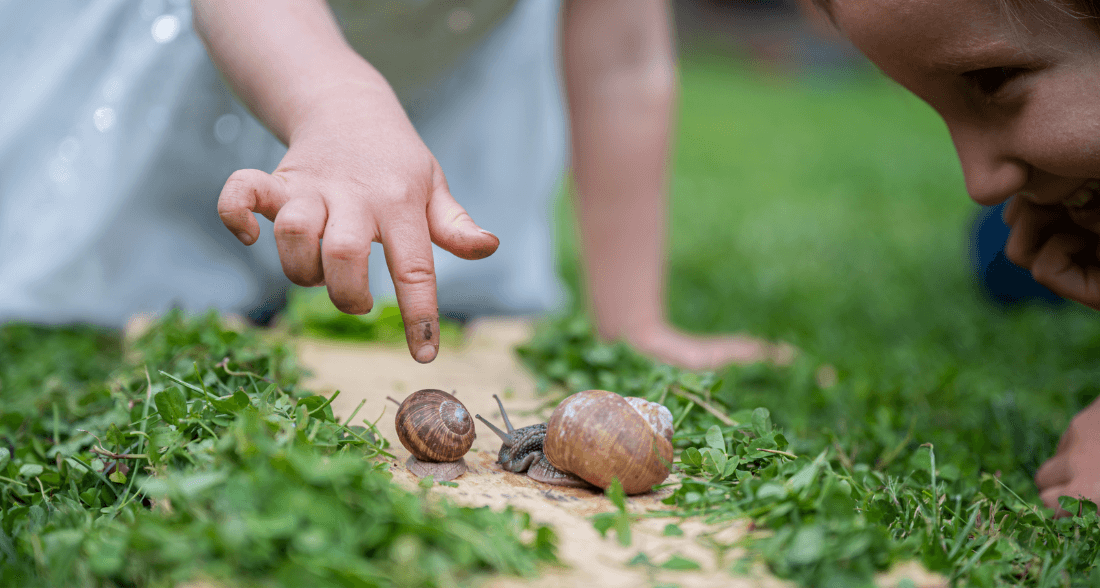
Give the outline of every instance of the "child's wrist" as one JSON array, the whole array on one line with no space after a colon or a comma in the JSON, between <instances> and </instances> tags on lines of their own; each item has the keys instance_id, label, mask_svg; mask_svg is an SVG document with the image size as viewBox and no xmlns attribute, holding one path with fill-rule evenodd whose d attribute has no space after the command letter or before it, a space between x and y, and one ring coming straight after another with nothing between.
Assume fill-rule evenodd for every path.
<instances>
[{"instance_id":1,"label":"child's wrist","mask_svg":"<svg viewBox=\"0 0 1100 588\"><path fill-rule=\"evenodd\" d=\"M322 78L310 80L293 89L285 122L285 138L288 143L293 142L296 136L314 126L324 126L327 119L346 111L350 104L358 111L376 113L380 116L406 116L396 95L386 80L373 68L367 66L363 69L328 73Z\"/></svg>"}]
</instances>

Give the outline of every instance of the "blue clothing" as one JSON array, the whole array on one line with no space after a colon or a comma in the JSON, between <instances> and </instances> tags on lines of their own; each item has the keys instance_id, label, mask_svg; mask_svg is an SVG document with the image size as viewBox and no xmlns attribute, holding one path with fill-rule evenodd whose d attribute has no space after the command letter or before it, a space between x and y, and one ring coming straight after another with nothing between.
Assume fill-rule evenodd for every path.
<instances>
[{"instance_id":1,"label":"blue clothing","mask_svg":"<svg viewBox=\"0 0 1100 588\"><path fill-rule=\"evenodd\" d=\"M1035 300L1053 304L1064 302L1062 298L1034 280L1029 271L1012 263L1005 255L1005 249L1010 229L1003 219L1003 212L1008 201L995 206L982 207L974 220L971 230L971 259L976 277L981 290L993 301L1006 306Z\"/></svg>"},{"instance_id":2,"label":"blue clothing","mask_svg":"<svg viewBox=\"0 0 1100 588\"><path fill-rule=\"evenodd\" d=\"M261 218L261 239L251 247L242 246L217 217L216 202L224 181L237 168L274 170L286 149L233 98L193 30L188 0L0 0L0 131L0 319L54 323L81 321L118 327L134 312L160 312L170 307L246 312L287 287L277 256L270 222ZM558 0L533 0L520 3L447 70L428 84L403 86L403 98L415 125L442 166L454 196L480 225L501 237L500 251L486 260L469 262L435 249L441 310L472 314L544 312L560 303L563 294L553 267L550 217L552 200L565 163L565 123L555 65ZM379 248L371 258L371 288L377 301L393 294L392 285Z\"/></svg>"}]
</instances>

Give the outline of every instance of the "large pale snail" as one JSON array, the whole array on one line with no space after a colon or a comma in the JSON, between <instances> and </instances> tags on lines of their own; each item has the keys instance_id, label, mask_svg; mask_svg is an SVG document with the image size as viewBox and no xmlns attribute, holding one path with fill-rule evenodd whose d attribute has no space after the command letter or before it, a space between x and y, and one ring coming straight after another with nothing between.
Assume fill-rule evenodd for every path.
<instances>
[{"instance_id":1,"label":"large pale snail","mask_svg":"<svg viewBox=\"0 0 1100 588\"><path fill-rule=\"evenodd\" d=\"M412 454L405 464L411 473L419 477L431 476L438 481L447 481L455 479L467 471L467 466L463 457L471 447L475 437L474 422L462 403L452 395L438 389L424 389L413 393L400 404L395 421L399 441Z\"/></svg>"},{"instance_id":2,"label":"large pale snail","mask_svg":"<svg viewBox=\"0 0 1100 588\"><path fill-rule=\"evenodd\" d=\"M673 431L671 414L665 406L638 398L625 398L615 393L601 390L589 390L569 396L555 410L547 423L515 429L511 426L500 400L494 394L508 430L502 431L480 416L476 417L491 428L503 440L498 460L504 469L519 473L527 471L529 477L546 483L570 486L590 484L605 489L609 487L613 479L618 478L627 495L647 492L667 477L673 454L671 439Z\"/></svg>"}]
</instances>

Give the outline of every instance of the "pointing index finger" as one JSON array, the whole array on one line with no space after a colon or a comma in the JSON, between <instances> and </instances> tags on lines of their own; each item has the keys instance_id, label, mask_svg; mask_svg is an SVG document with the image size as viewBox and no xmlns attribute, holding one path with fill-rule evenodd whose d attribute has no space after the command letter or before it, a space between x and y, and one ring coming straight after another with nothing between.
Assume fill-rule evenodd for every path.
<instances>
[{"instance_id":1,"label":"pointing index finger","mask_svg":"<svg viewBox=\"0 0 1100 588\"><path fill-rule=\"evenodd\" d=\"M427 222L424 216L398 219L382 227L382 241L387 263L395 289L402 318L405 326L406 338L410 353L419 363L428 363L437 356L439 344L439 325L435 274L433 256Z\"/></svg>"}]
</instances>

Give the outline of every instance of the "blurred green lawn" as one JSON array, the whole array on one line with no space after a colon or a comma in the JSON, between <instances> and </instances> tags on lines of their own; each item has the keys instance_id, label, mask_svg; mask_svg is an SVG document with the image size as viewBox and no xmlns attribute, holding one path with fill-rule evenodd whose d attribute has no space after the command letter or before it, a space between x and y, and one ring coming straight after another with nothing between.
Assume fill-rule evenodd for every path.
<instances>
[{"instance_id":1,"label":"blurred green lawn","mask_svg":"<svg viewBox=\"0 0 1100 588\"><path fill-rule=\"evenodd\" d=\"M724 385L743 408L764 405L810 449L826 445L835 433L841 446L860 454L858 461L874 463L896 446L931 442L964 472L1006 470L1018 491L1028 491L1034 470L1052 453L1058 437L1074 412L1097 396L1100 315L1076 305L1003 310L982 298L969 271L967 231L977 207L967 198L959 165L944 125L928 107L877 73L782 79L734 59L689 54L682 61L682 88L671 200L670 312L677 325L694 332L744 331L792 343L803 351L802 359L788 370L731 369ZM577 291L577 272L568 203L563 203L559 229L562 273ZM839 384L824 389L814 381L813 372L823 363L836 366Z\"/></svg>"}]
</instances>

